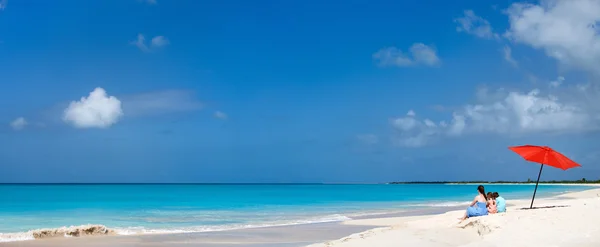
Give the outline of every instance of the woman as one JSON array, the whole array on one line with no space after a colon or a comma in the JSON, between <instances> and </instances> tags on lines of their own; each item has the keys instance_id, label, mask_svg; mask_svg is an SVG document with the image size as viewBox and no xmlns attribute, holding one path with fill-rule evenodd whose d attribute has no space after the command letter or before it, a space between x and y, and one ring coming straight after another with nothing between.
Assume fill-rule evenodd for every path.
<instances>
[{"instance_id":1,"label":"woman","mask_svg":"<svg viewBox=\"0 0 600 247\"><path fill-rule=\"evenodd\" d=\"M487 215L488 214L487 203L487 197L485 191L484 186L480 185L477 188L478 194L467 209L465 213L464 217L463 217L459 219L464 220L470 217L474 217Z\"/></svg>"}]
</instances>

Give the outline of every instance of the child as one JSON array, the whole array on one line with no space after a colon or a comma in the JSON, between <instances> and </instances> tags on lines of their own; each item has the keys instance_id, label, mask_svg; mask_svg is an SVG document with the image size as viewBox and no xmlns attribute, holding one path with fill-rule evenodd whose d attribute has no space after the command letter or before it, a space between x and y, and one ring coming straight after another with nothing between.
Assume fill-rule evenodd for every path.
<instances>
[{"instance_id":1,"label":"child","mask_svg":"<svg viewBox=\"0 0 600 247\"><path fill-rule=\"evenodd\" d=\"M493 195L495 199L497 204L497 208L498 212L502 212L500 213L506 212L506 203L504 198L500 196L499 196L498 192L493 192Z\"/></svg>"},{"instance_id":2,"label":"child","mask_svg":"<svg viewBox=\"0 0 600 247\"><path fill-rule=\"evenodd\" d=\"M487 201L488 206L487 207L488 211L490 214L494 214L498 212L496 202L494 197L493 194L494 193L488 192L487 196L488 202Z\"/></svg>"}]
</instances>

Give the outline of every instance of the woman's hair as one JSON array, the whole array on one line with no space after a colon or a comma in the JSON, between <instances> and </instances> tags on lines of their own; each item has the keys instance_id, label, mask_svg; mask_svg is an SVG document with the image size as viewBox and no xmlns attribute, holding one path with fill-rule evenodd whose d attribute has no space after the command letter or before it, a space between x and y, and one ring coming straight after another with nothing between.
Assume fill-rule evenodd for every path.
<instances>
[{"instance_id":1,"label":"woman's hair","mask_svg":"<svg viewBox=\"0 0 600 247\"><path fill-rule=\"evenodd\" d=\"M499 197L499 193L497 192L493 192L493 194L494 198L498 198Z\"/></svg>"},{"instance_id":2,"label":"woman's hair","mask_svg":"<svg viewBox=\"0 0 600 247\"><path fill-rule=\"evenodd\" d=\"M482 194L484 197L487 202L487 200L489 198L487 198L484 187L483 185L479 185L477 188L478 192Z\"/></svg>"},{"instance_id":3,"label":"woman's hair","mask_svg":"<svg viewBox=\"0 0 600 247\"><path fill-rule=\"evenodd\" d=\"M489 200L490 199L494 199L493 193L491 192L487 192L486 199Z\"/></svg>"}]
</instances>

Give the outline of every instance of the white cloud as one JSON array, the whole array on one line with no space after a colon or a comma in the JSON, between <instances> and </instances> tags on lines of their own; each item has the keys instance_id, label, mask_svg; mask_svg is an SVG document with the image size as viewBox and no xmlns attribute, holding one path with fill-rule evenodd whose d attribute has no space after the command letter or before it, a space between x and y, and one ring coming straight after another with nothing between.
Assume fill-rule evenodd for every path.
<instances>
[{"instance_id":1,"label":"white cloud","mask_svg":"<svg viewBox=\"0 0 600 247\"><path fill-rule=\"evenodd\" d=\"M577 102L559 101L558 97L548 94L542 95L539 90L535 89L528 93L514 92L510 92L505 96L503 100L486 104L477 104L465 106L463 111L457 114L462 114L468 122L467 125L468 130L479 132L488 132L501 134L518 135L546 132L556 133L567 132L580 132L598 128L598 123L588 111Z\"/></svg>"},{"instance_id":2,"label":"white cloud","mask_svg":"<svg viewBox=\"0 0 600 247\"><path fill-rule=\"evenodd\" d=\"M510 47L508 46L504 46L503 50L503 56L505 60L506 61L510 64L515 67L518 67L518 63L512 56L512 51Z\"/></svg>"},{"instance_id":3,"label":"white cloud","mask_svg":"<svg viewBox=\"0 0 600 247\"><path fill-rule=\"evenodd\" d=\"M416 43L411 46L410 51L413 56L413 60L417 63L432 66L436 65L440 63L440 59L437 56L436 52L433 48L428 46L421 43Z\"/></svg>"},{"instance_id":4,"label":"white cloud","mask_svg":"<svg viewBox=\"0 0 600 247\"><path fill-rule=\"evenodd\" d=\"M229 116L225 113L220 111L216 111L214 114L214 118L215 117L219 119L226 120L228 117Z\"/></svg>"},{"instance_id":5,"label":"white cloud","mask_svg":"<svg viewBox=\"0 0 600 247\"><path fill-rule=\"evenodd\" d=\"M405 116L392 119L391 124L398 132L394 139L395 144L406 147L421 147L429 144L437 140L442 135L454 135L461 134L464 129L464 120L462 116L456 116L450 124L443 121L437 123L429 119L425 119L423 120L417 119L416 114L412 110Z\"/></svg>"},{"instance_id":6,"label":"white cloud","mask_svg":"<svg viewBox=\"0 0 600 247\"><path fill-rule=\"evenodd\" d=\"M134 45L144 52L150 52L160 48L166 46L170 43L168 39L166 37L162 36L156 36L150 40L150 46L146 45L146 40L144 35L140 33L135 41L130 42L130 44Z\"/></svg>"},{"instance_id":7,"label":"white cloud","mask_svg":"<svg viewBox=\"0 0 600 247\"><path fill-rule=\"evenodd\" d=\"M499 35L493 32L493 29L488 21L478 16L471 10L464 10L464 16L460 18L454 20L459 26L455 29L459 32L463 32L474 35L480 38L484 38L489 39L495 38L495 39L499 38Z\"/></svg>"},{"instance_id":8,"label":"white cloud","mask_svg":"<svg viewBox=\"0 0 600 247\"><path fill-rule=\"evenodd\" d=\"M403 67L413 65L414 63L411 58L400 50L394 47L389 47L380 50L373 55L373 59L378 61L379 65L384 66L394 66Z\"/></svg>"},{"instance_id":9,"label":"white cloud","mask_svg":"<svg viewBox=\"0 0 600 247\"><path fill-rule=\"evenodd\" d=\"M391 66L404 67L422 64L428 66L435 66L441 63L439 58L436 53L435 49L421 43L415 43L409 48L410 56L399 49L395 47L390 47L384 48L378 51L372 55L373 59L377 61L380 66Z\"/></svg>"},{"instance_id":10,"label":"white cloud","mask_svg":"<svg viewBox=\"0 0 600 247\"><path fill-rule=\"evenodd\" d=\"M184 114L196 112L204 108L204 103L200 101L195 91L191 90L168 89L168 90L153 91L131 94L124 94L114 95L120 102L121 111L123 112L122 118L147 118L175 114ZM41 119L49 126L56 124L64 123L64 112L70 102L61 102L46 110L41 113ZM35 124L31 123L32 127Z\"/></svg>"},{"instance_id":11,"label":"white cloud","mask_svg":"<svg viewBox=\"0 0 600 247\"><path fill-rule=\"evenodd\" d=\"M169 44L170 43L168 39L167 39L163 36L157 36L153 38L152 37L151 43L151 47L155 47L157 48L165 46Z\"/></svg>"},{"instance_id":12,"label":"white cloud","mask_svg":"<svg viewBox=\"0 0 600 247\"><path fill-rule=\"evenodd\" d=\"M391 124L398 132L396 137L393 139L395 144L406 147L419 147L424 146L435 140L439 134L441 134L442 130L448 128L448 124L444 122L435 123L435 122L429 119L420 120L416 118L416 113L411 109L405 116L392 119Z\"/></svg>"},{"instance_id":13,"label":"white cloud","mask_svg":"<svg viewBox=\"0 0 600 247\"><path fill-rule=\"evenodd\" d=\"M148 116L171 113L195 111L202 109L203 105L197 98L194 92L183 90L163 90L165 91L160 91L144 93L132 95L128 95L120 97L122 100L123 109L127 114L128 117Z\"/></svg>"},{"instance_id":14,"label":"white cloud","mask_svg":"<svg viewBox=\"0 0 600 247\"><path fill-rule=\"evenodd\" d=\"M437 122L426 119L418 118L413 114L393 120L391 124L398 132L394 141L405 146L423 146L444 137L478 134L496 135L504 137L549 134L585 133L600 131L600 85L593 75L590 83L574 85L564 85L565 77L559 76L556 80L549 82L547 87L525 91L506 90L502 89L490 91L485 88L477 92L474 103L466 104L453 112L447 123L443 121ZM540 5L516 3L507 10L510 26L505 35L510 40L542 50L550 57L569 67L597 74L600 66L600 29L597 25L600 21L600 0L543 0ZM464 18L458 19L459 30L484 38L496 38L487 21L467 11ZM505 60L514 65L518 65L512 56L511 47L505 46L503 51Z\"/></svg>"},{"instance_id":15,"label":"white cloud","mask_svg":"<svg viewBox=\"0 0 600 247\"><path fill-rule=\"evenodd\" d=\"M136 41L129 42L132 44L138 47L141 51L146 52L150 51L149 50L149 49L145 43L145 38L143 34L138 34Z\"/></svg>"},{"instance_id":16,"label":"white cloud","mask_svg":"<svg viewBox=\"0 0 600 247\"><path fill-rule=\"evenodd\" d=\"M560 91L564 93L561 97L547 93L542 94L540 90L535 89L527 93L512 91L499 90L490 94L486 89L478 91L478 103L465 105L459 110L454 112L449 124L442 122L436 123L428 119L421 120L412 115L394 119L391 125L401 133L395 141L406 146L414 147L423 146L440 137L482 133L495 134L502 136L520 136L539 133L556 134L595 131L600 130L600 90L596 89L578 90L581 86Z\"/></svg>"},{"instance_id":17,"label":"white cloud","mask_svg":"<svg viewBox=\"0 0 600 247\"><path fill-rule=\"evenodd\" d=\"M413 117L417 116L413 110L409 110L405 117L403 117L397 118L392 121L392 124L397 128L404 131L408 131L413 129L420 123Z\"/></svg>"},{"instance_id":18,"label":"white cloud","mask_svg":"<svg viewBox=\"0 0 600 247\"><path fill-rule=\"evenodd\" d=\"M597 24L600 20L600 1L594 0L547 0L538 5L534 4L516 3L511 5L507 12L509 16L510 27L504 35L515 42L526 44L538 49L544 50L547 55L557 60L564 65L597 73L600 65L600 28Z\"/></svg>"},{"instance_id":19,"label":"white cloud","mask_svg":"<svg viewBox=\"0 0 600 247\"><path fill-rule=\"evenodd\" d=\"M90 93L88 97L83 97L78 101L74 101L64 110L63 119L66 123L70 124L78 128L106 128L118 122L123 115L123 113L120 100L113 96L108 96L105 90L101 88L97 88Z\"/></svg>"},{"instance_id":20,"label":"white cloud","mask_svg":"<svg viewBox=\"0 0 600 247\"><path fill-rule=\"evenodd\" d=\"M20 118L17 118L10 123L10 126L15 130L21 130L28 125L28 123L25 118L22 117L18 117Z\"/></svg>"}]
</instances>

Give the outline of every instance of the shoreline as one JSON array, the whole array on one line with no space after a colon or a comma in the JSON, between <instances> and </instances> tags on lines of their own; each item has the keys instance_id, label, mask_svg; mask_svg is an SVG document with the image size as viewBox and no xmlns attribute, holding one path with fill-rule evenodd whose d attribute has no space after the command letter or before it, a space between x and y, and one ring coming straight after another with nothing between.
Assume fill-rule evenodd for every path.
<instances>
[{"instance_id":1,"label":"shoreline","mask_svg":"<svg viewBox=\"0 0 600 247\"><path fill-rule=\"evenodd\" d=\"M128 247L147 246L194 246L198 245L220 247L228 246L243 247L288 247L306 246L317 241L327 241L349 235L353 233L371 229L375 225L361 224L353 224L347 222L367 222L371 220L383 218L390 219L398 219L433 216L447 211L447 208L430 208L413 211L408 211L392 214L386 214L375 217L358 217L352 220L344 221L278 226L272 226L231 230L185 233L165 233L130 235L104 235L66 238L62 237L39 239L24 241L2 242L0 246L15 247L43 246L52 247L65 246L69 247L92 246ZM140 246L142 242L146 244Z\"/></svg>"},{"instance_id":2,"label":"shoreline","mask_svg":"<svg viewBox=\"0 0 600 247\"><path fill-rule=\"evenodd\" d=\"M108 235L92 236L80 235L86 237L74 237L70 238L60 237L38 239L22 241L0 242L0 246L34 246L38 246L42 243L49 246L56 246L57 242L62 246L71 242L78 242L78 246L86 244L90 240L111 243L109 246L129 246L117 244L123 241L129 241L133 239L142 240L151 239L160 243L165 239L192 238L212 239L211 235L219 236L226 235L246 235L251 233L264 234L270 234L273 232L283 232L281 238L284 242L290 240L283 236L287 234L291 235L295 234L290 229L309 231L326 226L332 234L325 236L321 234L316 240L305 244L313 243L317 240L325 241L349 235L349 234L367 230L371 231L373 227L390 227L410 220L431 218L454 212L462 212L463 205L456 206L434 207L408 210L390 214L368 214L364 216L354 217L350 220L343 221L327 222L306 223L253 227L254 228L227 229L214 231L196 232L185 232L153 233L129 235L120 235L114 234ZM595 188L590 189L577 192L568 192L536 198L536 202L553 201L563 198L568 198L570 195L592 190L598 190ZM516 204L522 204L529 201L524 199L507 201L511 209ZM235 246L251 246L239 241ZM584 183L584 186L594 187L600 186L597 184L589 185ZM571 186L574 184L563 184L567 186ZM227 239L221 239L218 241L224 241Z\"/></svg>"},{"instance_id":3,"label":"shoreline","mask_svg":"<svg viewBox=\"0 0 600 247\"><path fill-rule=\"evenodd\" d=\"M344 216L348 220L335 220L314 222L265 225L263 226L257 225L249 227L230 228L203 230L194 231L174 230L163 230L151 229L141 232L131 232L125 229L116 227L109 228L104 225L90 224L75 226L66 226L55 228L44 228L31 230L26 232L8 233L0 233L0 237L6 237L13 235L14 240L4 241L0 241L0 245L11 243L16 243L33 242L38 243L48 241L53 241L94 238L145 237L179 235L210 234L225 232L229 232L260 231L264 229L269 230L273 230L289 228L309 228L312 226L331 225L329 226L338 225L338 227L346 222L358 220L365 220L383 218L393 218L406 217L425 216L439 214L460 206L434 206L434 207L406 209L373 213L364 213L350 214L351 218Z\"/></svg>"}]
</instances>

